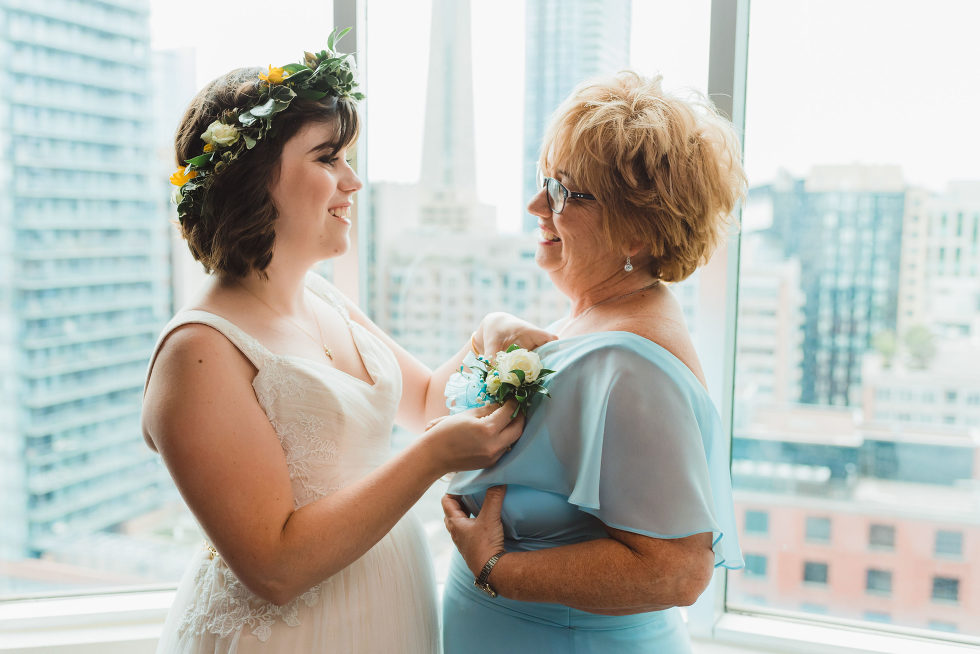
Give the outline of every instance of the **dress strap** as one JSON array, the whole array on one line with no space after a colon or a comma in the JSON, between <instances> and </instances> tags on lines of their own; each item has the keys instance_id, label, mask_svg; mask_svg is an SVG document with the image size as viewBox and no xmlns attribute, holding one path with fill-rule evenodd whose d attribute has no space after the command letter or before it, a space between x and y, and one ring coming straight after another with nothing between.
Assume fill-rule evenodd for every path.
<instances>
[{"instance_id":1,"label":"dress strap","mask_svg":"<svg viewBox=\"0 0 980 654\"><path fill-rule=\"evenodd\" d=\"M309 272L306 277L306 287L332 307L340 314L348 325L351 326L351 320L349 312L343 299L339 292L335 289L331 283L315 272Z\"/></svg>"},{"instance_id":2,"label":"dress strap","mask_svg":"<svg viewBox=\"0 0 980 654\"><path fill-rule=\"evenodd\" d=\"M258 369L262 369L275 355L264 346L256 339L227 319L207 311L201 310L185 310L177 313L165 327L161 333L151 357L147 372L146 379L148 383L153 366L161 348L167 337L178 327L188 324L205 324L217 330L229 340Z\"/></svg>"}]
</instances>

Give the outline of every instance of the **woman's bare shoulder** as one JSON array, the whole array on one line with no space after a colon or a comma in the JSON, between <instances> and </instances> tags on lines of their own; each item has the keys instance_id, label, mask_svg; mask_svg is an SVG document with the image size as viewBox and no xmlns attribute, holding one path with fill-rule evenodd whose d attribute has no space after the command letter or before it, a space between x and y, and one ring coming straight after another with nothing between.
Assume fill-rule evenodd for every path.
<instances>
[{"instance_id":1,"label":"woman's bare shoulder","mask_svg":"<svg viewBox=\"0 0 980 654\"><path fill-rule=\"evenodd\" d=\"M188 323L177 327L167 335L161 344L148 376L143 404L142 419L143 431L148 443L155 449L154 434L164 433L163 424L173 419L175 410L196 405L203 395L212 395L216 398L227 397L247 387L250 393L251 383L257 371L253 365L220 331L206 324Z\"/></svg>"},{"instance_id":2,"label":"woman's bare shoulder","mask_svg":"<svg viewBox=\"0 0 980 654\"><path fill-rule=\"evenodd\" d=\"M687 366L704 385L704 374L680 305L672 293L663 288L663 293L640 310L619 316L612 329L634 333L653 342L662 347Z\"/></svg>"}]
</instances>

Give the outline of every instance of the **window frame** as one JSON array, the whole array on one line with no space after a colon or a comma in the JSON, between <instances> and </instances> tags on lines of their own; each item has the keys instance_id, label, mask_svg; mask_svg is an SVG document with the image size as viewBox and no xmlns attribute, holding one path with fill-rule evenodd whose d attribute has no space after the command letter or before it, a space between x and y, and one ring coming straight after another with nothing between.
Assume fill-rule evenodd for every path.
<instances>
[{"instance_id":1,"label":"window frame","mask_svg":"<svg viewBox=\"0 0 980 654\"><path fill-rule=\"evenodd\" d=\"M726 605L725 589L728 572L717 568L708 589L686 614L698 654L746 654L762 651L778 651L787 654L877 654L901 651L920 651L938 654L953 654L980 644L980 638L884 625L782 611ZM176 591L153 589L114 594L80 596L0 603L0 653L9 654L69 654L152 654ZM705 323L699 330L696 346L704 364L710 395L718 407L731 443L740 239L735 233L703 270L697 308ZM744 134L744 124L750 0L712 0L708 94L723 113L731 117L740 136ZM366 0L334 0L334 24L355 26L350 38L362 52L367 42L363 30ZM334 267L335 283L350 296L365 300L367 270L352 257ZM368 245L356 236L370 212L364 210L369 194L362 194L353 210L353 245L362 256ZM363 130L356 155L363 171L368 133ZM364 61L357 62L366 78Z\"/></svg>"}]
</instances>

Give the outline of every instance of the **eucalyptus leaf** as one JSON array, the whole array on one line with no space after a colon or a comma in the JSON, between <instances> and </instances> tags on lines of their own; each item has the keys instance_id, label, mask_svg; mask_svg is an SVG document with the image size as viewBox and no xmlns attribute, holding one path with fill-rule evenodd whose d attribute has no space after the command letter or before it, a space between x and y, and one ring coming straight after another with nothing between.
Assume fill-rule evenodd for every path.
<instances>
[{"instance_id":1,"label":"eucalyptus leaf","mask_svg":"<svg viewBox=\"0 0 980 654\"><path fill-rule=\"evenodd\" d=\"M296 94L292 89L287 86L282 85L272 86L269 96L277 101L289 103L296 95Z\"/></svg>"},{"instance_id":2,"label":"eucalyptus leaf","mask_svg":"<svg viewBox=\"0 0 980 654\"><path fill-rule=\"evenodd\" d=\"M271 97L263 103L251 109L248 113L257 118L260 118L272 115L277 112L275 110L277 102L275 99Z\"/></svg>"},{"instance_id":3,"label":"eucalyptus leaf","mask_svg":"<svg viewBox=\"0 0 980 654\"><path fill-rule=\"evenodd\" d=\"M293 80L298 72L305 70L310 70L306 65L298 63L290 63L282 67L285 72L289 73L289 79Z\"/></svg>"},{"instance_id":4,"label":"eucalyptus leaf","mask_svg":"<svg viewBox=\"0 0 980 654\"><path fill-rule=\"evenodd\" d=\"M328 91L319 91L312 89L304 89L295 89L296 95L301 98L308 100L319 100L328 95Z\"/></svg>"}]
</instances>

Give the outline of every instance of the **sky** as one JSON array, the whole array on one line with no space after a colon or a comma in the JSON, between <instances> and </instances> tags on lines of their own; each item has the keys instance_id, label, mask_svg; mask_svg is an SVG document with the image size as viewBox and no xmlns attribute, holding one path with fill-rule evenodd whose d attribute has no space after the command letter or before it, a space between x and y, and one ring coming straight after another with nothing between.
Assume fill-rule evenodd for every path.
<instances>
[{"instance_id":1,"label":"sky","mask_svg":"<svg viewBox=\"0 0 980 654\"><path fill-rule=\"evenodd\" d=\"M950 180L980 179L980 133L973 118L980 104L980 78L973 65L980 60L980 41L974 36L980 21L980 2L969 0L752 0L746 115L745 162L751 184L762 184L784 169L801 177L815 164L891 164L901 166L909 182L939 190ZM362 171L369 181L417 182L421 163L430 15L430 0L367 0L367 23L362 43L341 42L342 49L367 51L359 62L364 74L367 161ZM181 0L150 0L153 48L195 48L198 86L235 66L279 64L297 60L303 51L321 48L333 24L331 1L279 0L271 10L269 3L238 0L230 12L228 4ZM518 229L524 213L520 174L524 70L524 2L520 0L473 0L472 12L477 193L482 201L498 206L498 227L506 231ZM634 0L630 66L643 74L662 73L666 88L706 90L709 46L710 0ZM270 30L278 20L289 27Z\"/></svg>"}]
</instances>

